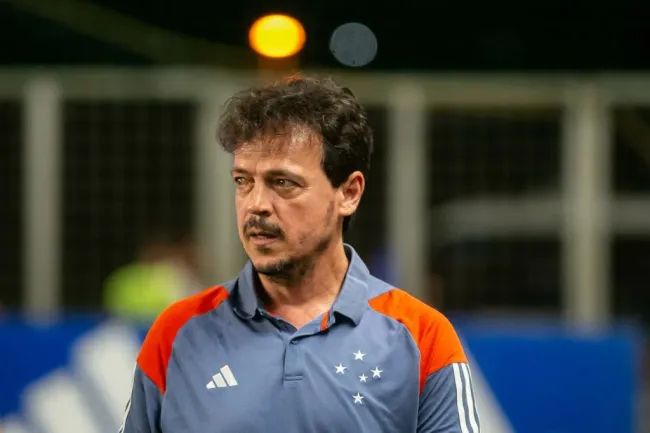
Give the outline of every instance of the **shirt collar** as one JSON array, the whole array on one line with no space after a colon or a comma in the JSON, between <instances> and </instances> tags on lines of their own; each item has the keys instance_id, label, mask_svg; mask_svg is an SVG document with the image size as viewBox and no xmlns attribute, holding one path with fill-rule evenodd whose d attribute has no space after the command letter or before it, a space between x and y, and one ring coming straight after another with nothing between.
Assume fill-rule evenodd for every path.
<instances>
[{"instance_id":1,"label":"shirt collar","mask_svg":"<svg viewBox=\"0 0 650 433\"><path fill-rule=\"evenodd\" d=\"M336 319L336 313L345 316L357 325L361 319L363 313L368 306L368 278L370 274L368 269L360 257L350 245L344 243L344 248L349 260L349 266L341 289L331 309L331 314L328 320ZM233 295L235 311L239 316L245 319L252 319L262 308L255 287L257 278L252 264L249 260L240 273L237 282Z\"/></svg>"},{"instance_id":2,"label":"shirt collar","mask_svg":"<svg viewBox=\"0 0 650 433\"><path fill-rule=\"evenodd\" d=\"M245 319L249 319L253 318L261 307L262 307L258 298L255 287L257 278L252 264L249 260L241 271L237 280L233 295L233 299L236 313Z\"/></svg>"}]
</instances>

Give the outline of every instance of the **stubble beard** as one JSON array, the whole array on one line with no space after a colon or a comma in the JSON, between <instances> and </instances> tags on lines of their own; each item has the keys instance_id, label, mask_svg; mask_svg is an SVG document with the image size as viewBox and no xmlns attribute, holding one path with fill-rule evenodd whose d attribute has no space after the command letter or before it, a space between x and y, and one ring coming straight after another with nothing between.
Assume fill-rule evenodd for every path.
<instances>
[{"instance_id":1,"label":"stubble beard","mask_svg":"<svg viewBox=\"0 0 650 433\"><path fill-rule=\"evenodd\" d=\"M333 236L329 235L320 239L313 250L299 257L291 257L283 258L258 266L254 266L255 271L259 274L267 277L274 282L290 286L297 285L301 281L308 277L319 258L327 250L331 243Z\"/></svg>"},{"instance_id":2,"label":"stubble beard","mask_svg":"<svg viewBox=\"0 0 650 433\"><path fill-rule=\"evenodd\" d=\"M329 232L318 241L313 249L307 253L299 257L292 257L282 258L258 267L254 266L255 271L259 274L267 277L275 282L289 286L296 285L309 276L320 256L322 256L331 244L334 238L334 232ZM325 220L328 224L331 219L334 211L334 203L331 202L326 215ZM259 250L263 254L271 252L269 251ZM301 240L301 244L307 240Z\"/></svg>"}]
</instances>

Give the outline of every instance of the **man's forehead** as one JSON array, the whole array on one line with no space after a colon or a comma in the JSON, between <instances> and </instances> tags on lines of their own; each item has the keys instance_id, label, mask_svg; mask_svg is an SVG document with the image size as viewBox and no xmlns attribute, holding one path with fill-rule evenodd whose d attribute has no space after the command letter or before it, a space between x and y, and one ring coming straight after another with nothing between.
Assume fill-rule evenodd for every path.
<instances>
[{"instance_id":1,"label":"man's forehead","mask_svg":"<svg viewBox=\"0 0 650 433\"><path fill-rule=\"evenodd\" d=\"M265 136L240 144L234 153L235 161L254 160L258 161L263 160L271 161L272 160L283 161L306 162L311 159L315 159L319 161L322 155L322 148L320 140L315 134L308 131L301 130L286 134L280 134L272 136Z\"/></svg>"}]
</instances>

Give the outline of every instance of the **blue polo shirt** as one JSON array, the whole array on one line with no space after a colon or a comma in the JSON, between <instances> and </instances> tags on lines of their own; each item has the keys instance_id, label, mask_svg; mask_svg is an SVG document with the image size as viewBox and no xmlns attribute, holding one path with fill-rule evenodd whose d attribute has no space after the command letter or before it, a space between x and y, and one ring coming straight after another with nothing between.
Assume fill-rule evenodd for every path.
<instances>
[{"instance_id":1,"label":"blue polo shirt","mask_svg":"<svg viewBox=\"0 0 650 433\"><path fill-rule=\"evenodd\" d=\"M155 321L144 342L137 360L132 391L121 433L209 433L213 432L280 433L410 432L479 433L479 423L467 359L452 325L442 314L406 293L372 276L352 247L345 245L350 262L343 286L330 310L299 329L265 311L257 300L253 267L249 262L236 279L171 305Z\"/></svg>"}]
</instances>

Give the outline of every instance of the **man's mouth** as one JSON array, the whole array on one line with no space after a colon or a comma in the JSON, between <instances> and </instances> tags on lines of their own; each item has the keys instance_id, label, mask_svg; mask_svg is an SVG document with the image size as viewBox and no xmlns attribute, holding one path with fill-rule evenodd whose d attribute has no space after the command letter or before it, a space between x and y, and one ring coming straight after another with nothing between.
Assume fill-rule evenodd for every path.
<instances>
[{"instance_id":1,"label":"man's mouth","mask_svg":"<svg viewBox=\"0 0 650 433\"><path fill-rule=\"evenodd\" d=\"M261 231L251 231L248 235L248 239L251 244L259 247L268 248L272 244L276 242L279 238L279 236L273 233Z\"/></svg>"},{"instance_id":2,"label":"man's mouth","mask_svg":"<svg viewBox=\"0 0 650 433\"><path fill-rule=\"evenodd\" d=\"M268 232L260 231L250 231L248 235L250 237L248 238L263 239L274 239L278 237L276 234Z\"/></svg>"}]
</instances>

